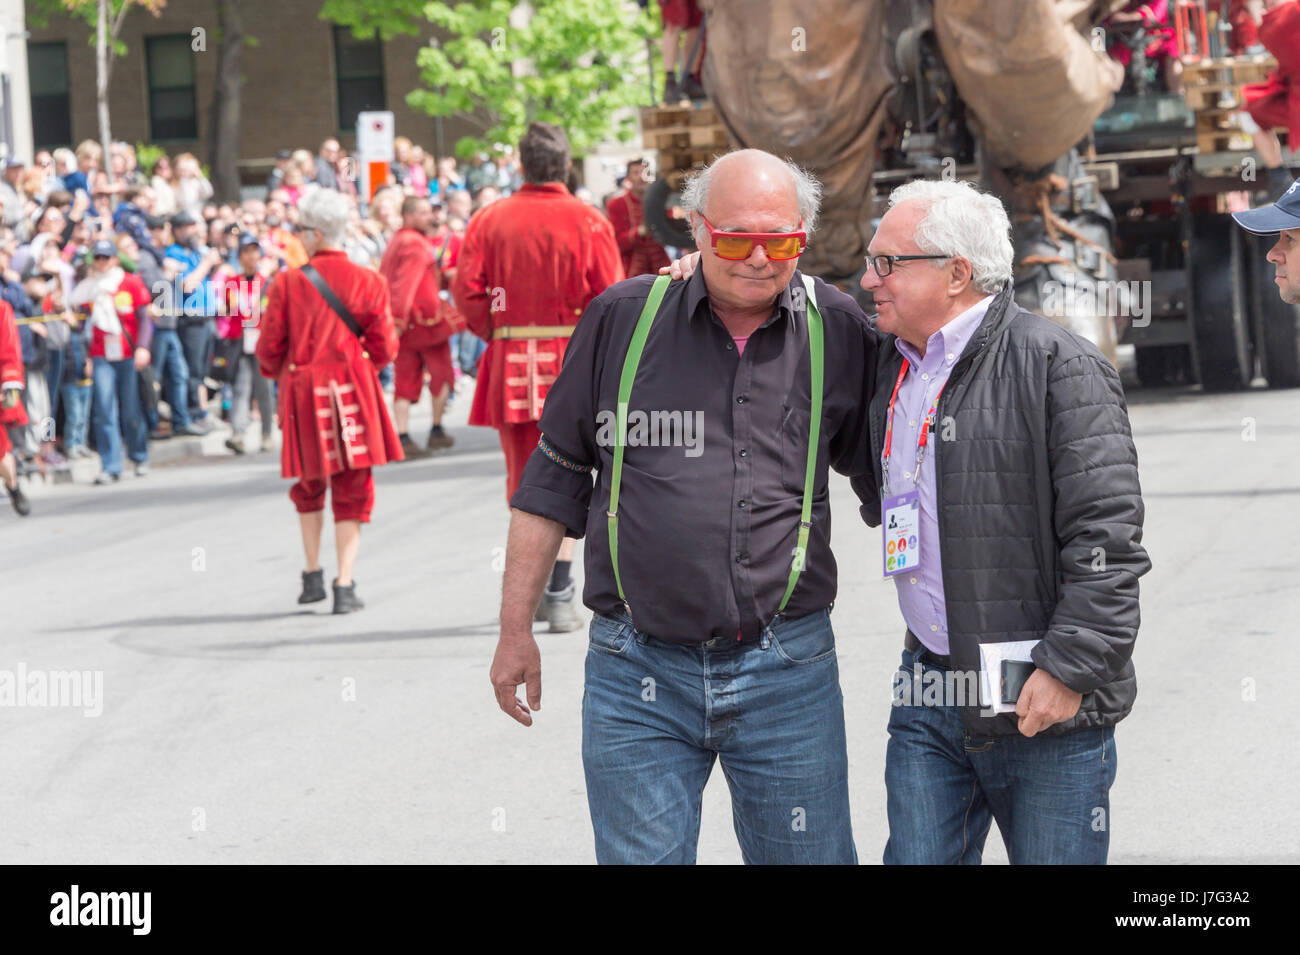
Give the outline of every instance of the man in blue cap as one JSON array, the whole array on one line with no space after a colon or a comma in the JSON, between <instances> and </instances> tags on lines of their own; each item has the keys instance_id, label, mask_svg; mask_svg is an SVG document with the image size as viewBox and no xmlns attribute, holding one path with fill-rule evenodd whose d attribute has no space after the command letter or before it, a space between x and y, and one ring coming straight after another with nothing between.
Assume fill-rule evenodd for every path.
<instances>
[{"instance_id":1,"label":"man in blue cap","mask_svg":"<svg viewBox=\"0 0 1300 955\"><path fill-rule=\"evenodd\" d=\"M1265 258L1276 266L1275 282L1283 303L1300 306L1300 180L1295 180L1274 204L1262 208L1232 214L1241 227L1256 235L1278 235L1278 239Z\"/></svg>"}]
</instances>

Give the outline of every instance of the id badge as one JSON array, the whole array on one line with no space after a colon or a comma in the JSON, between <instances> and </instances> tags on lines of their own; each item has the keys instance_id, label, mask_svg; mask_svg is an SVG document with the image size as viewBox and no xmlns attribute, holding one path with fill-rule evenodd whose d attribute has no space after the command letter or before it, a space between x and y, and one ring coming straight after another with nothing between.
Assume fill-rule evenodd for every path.
<instances>
[{"instance_id":1,"label":"id badge","mask_svg":"<svg viewBox=\"0 0 1300 955\"><path fill-rule=\"evenodd\" d=\"M105 356L107 360L113 362L122 361L124 358L124 344L122 335L107 335L104 340Z\"/></svg>"},{"instance_id":2,"label":"id badge","mask_svg":"<svg viewBox=\"0 0 1300 955\"><path fill-rule=\"evenodd\" d=\"M883 518L884 576L888 578L904 571L915 571L921 564L919 491L915 490L885 498L883 502Z\"/></svg>"}]
</instances>

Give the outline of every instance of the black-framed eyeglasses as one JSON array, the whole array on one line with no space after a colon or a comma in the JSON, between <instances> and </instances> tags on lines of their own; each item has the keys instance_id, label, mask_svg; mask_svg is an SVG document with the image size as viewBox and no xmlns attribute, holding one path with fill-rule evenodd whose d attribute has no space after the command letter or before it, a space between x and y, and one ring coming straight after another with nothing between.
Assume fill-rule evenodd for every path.
<instances>
[{"instance_id":1,"label":"black-framed eyeglasses","mask_svg":"<svg viewBox=\"0 0 1300 955\"><path fill-rule=\"evenodd\" d=\"M883 278L891 274L895 263L901 261L949 259L955 257L950 255L938 255L919 254L915 255L871 255L864 257L868 267L875 270L878 276Z\"/></svg>"}]
</instances>

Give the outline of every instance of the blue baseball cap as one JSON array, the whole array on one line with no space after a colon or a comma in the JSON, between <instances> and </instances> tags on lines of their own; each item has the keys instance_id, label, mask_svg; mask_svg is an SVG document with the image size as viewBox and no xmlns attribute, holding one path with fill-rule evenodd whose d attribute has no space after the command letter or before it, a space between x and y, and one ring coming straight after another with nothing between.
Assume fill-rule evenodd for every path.
<instances>
[{"instance_id":1,"label":"blue baseball cap","mask_svg":"<svg viewBox=\"0 0 1300 955\"><path fill-rule=\"evenodd\" d=\"M1300 180L1295 180L1275 203L1261 208L1232 214L1235 221L1243 228L1256 235L1264 235L1275 234L1285 230L1300 228Z\"/></svg>"},{"instance_id":2,"label":"blue baseball cap","mask_svg":"<svg viewBox=\"0 0 1300 955\"><path fill-rule=\"evenodd\" d=\"M114 243L108 240L101 239L96 241L93 245L92 250L92 257L96 258L101 257L107 257L114 258L118 257L118 250Z\"/></svg>"},{"instance_id":3,"label":"blue baseball cap","mask_svg":"<svg viewBox=\"0 0 1300 955\"><path fill-rule=\"evenodd\" d=\"M239 240L238 249L241 253L245 247L252 246L257 246L260 248L260 241L258 237L251 233L245 232L240 235Z\"/></svg>"}]
</instances>

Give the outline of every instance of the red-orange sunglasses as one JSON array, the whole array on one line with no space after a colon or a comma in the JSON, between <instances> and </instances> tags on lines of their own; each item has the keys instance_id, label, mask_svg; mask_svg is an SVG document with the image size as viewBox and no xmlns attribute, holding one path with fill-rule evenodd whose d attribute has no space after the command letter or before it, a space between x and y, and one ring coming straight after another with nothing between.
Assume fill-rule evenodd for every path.
<instances>
[{"instance_id":1,"label":"red-orange sunglasses","mask_svg":"<svg viewBox=\"0 0 1300 955\"><path fill-rule=\"evenodd\" d=\"M753 233L725 232L717 230L701 214L701 219L709 232L712 251L720 258L728 260L745 260L751 255L755 244L762 246L767 258L776 261L790 260L798 257L807 245L807 234L803 231L784 233Z\"/></svg>"}]
</instances>

